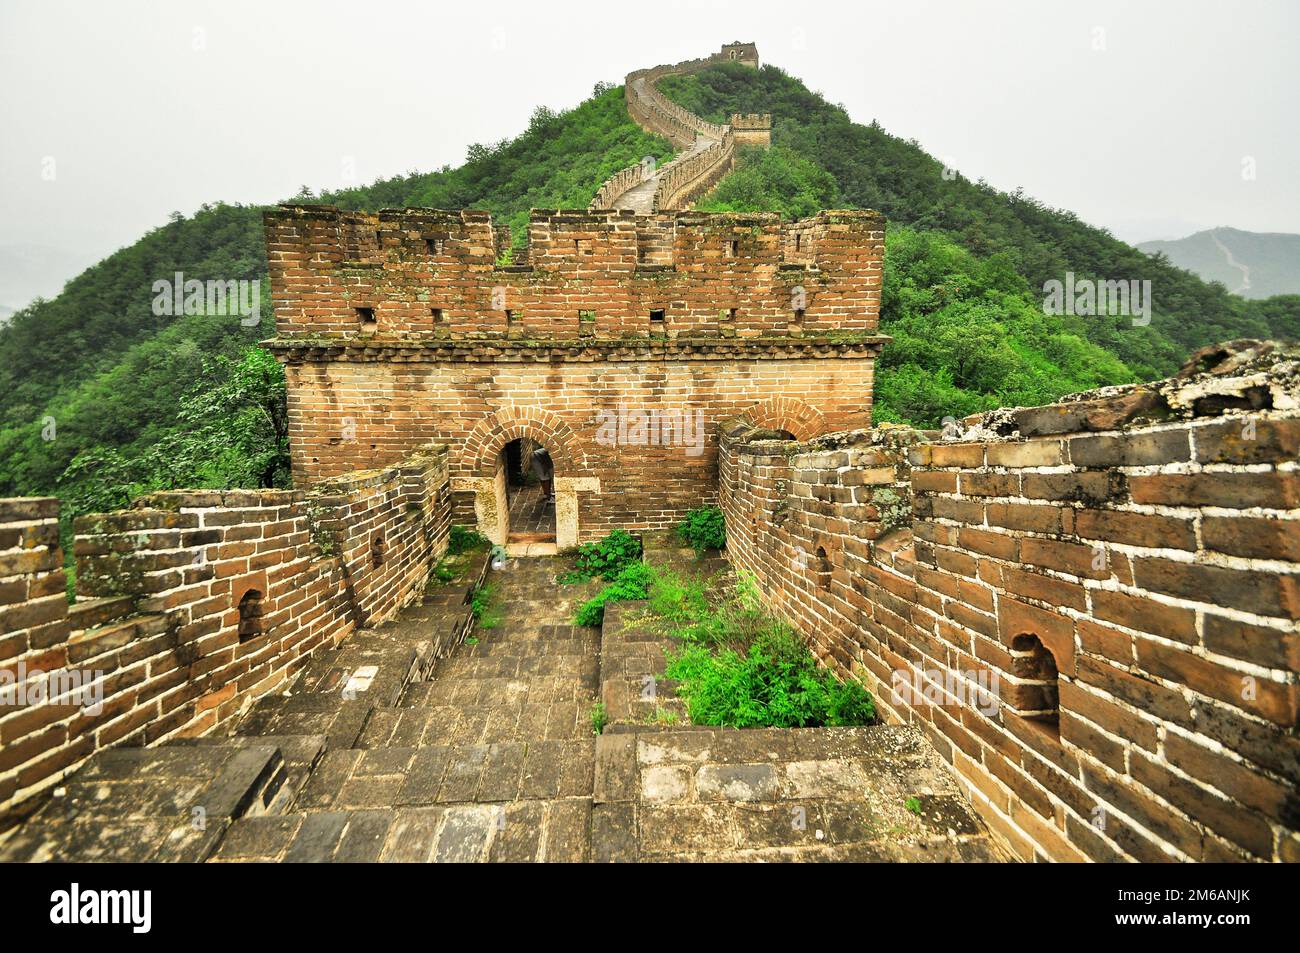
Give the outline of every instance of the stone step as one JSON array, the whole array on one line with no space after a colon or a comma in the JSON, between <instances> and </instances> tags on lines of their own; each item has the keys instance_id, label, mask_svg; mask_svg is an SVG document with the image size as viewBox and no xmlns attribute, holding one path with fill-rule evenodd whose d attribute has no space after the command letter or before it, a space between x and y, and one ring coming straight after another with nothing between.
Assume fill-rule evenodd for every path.
<instances>
[{"instance_id":1,"label":"stone step","mask_svg":"<svg viewBox=\"0 0 1300 953\"><path fill-rule=\"evenodd\" d=\"M276 745L246 745L237 743L111 749L97 753L74 775L56 790L31 819L0 847L0 861L54 860L73 862L108 860L120 862L201 861L215 849L224 831L236 817L265 815L280 805L279 793L287 777L285 761Z\"/></svg>"},{"instance_id":2,"label":"stone step","mask_svg":"<svg viewBox=\"0 0 1300 953\"><path fill-rule=\"evenodd\" d=\"M406 747L544 740L579 739L592 736L591 714L594 696L588 695L580 700L530 700L526 693L480 705L428 705L424 707L375 709L371 712L355 744L359 748Z\"/></svg>"},{"instance_id":3,"label":"stone step","mask_svg":"<svg viewBox=\"0 0 1300 953\"><path fill-rule=\"evenodd\" d=\"M523 800L502 804L464 804L379 810L335 811L275 817L239 819L230 827L212 861L217 862L399 862L488 863L553 862L581 863L590 860L590 798Z\"/></svg>"},{"instance_id":4,"label":"stone step","mask_svg":"<svg viewBox=\"0 0 1300 953\"><path fill-rule=\"evenodd\" d=\"M208 747L253 747L273 745L280 751L285 767L285 777L272 802L266 805L266 814L278 814L286 812L328 747L328 738L324 735L267 735L246 737L234 736L208 736L170 741L168 745Z\"/></svg>"},{"instance_id":5,"label":"stone step","mask_svg":"<svg viewBox=\"0 0 1300 953\"><path fill-rule=\"evenodd\" d=\"M536 675L510 677L485 675L481 677L441 677L430 682L433 686L427 697L432 704L466 707L519 703L526 701L541 703L580 701L595 702L598 685L594 672L584 676Z\"/></svg>"},{"instance_id":6,"label":"stone step","mask_svg":"<svg viewBox=\"0 0 1300 953\"><path fill-rule=\"evenodd\" d=\"M294 809L302 811L370 810L458 803L491 803L572 797L590 797L593 781L595 738L589 733L585 738L383 748L327 752L301 792Z\"/></svg>"},{"instance_id":7,"label":"stone step","mask_svg":"<svg viewBox=\"0 0 1300 953\"><path fill-rule=\"evenodd\" d=\"M341 692L263 697L237 724L234 734L246 738L282 736L324 736L328 748L353 747L374 703L362 693L352 698L344 698Z\"/></svg>"},{"instance_id":8,"label":"stone step","mask_svg":"<svg viewBox=\"0 0 1300 953\"><path fill-rule=\"evenodd\" d=\"M473 644L465 644L456 654L456 658L488 658L506 656L520 658L539 656L566 655L596 656L600 640L594 633L575 636L556 636L545 639L515 640L496 640L490 634Z\"/></svg>"},{"instance_id":9,"label":"stone step","mask_svg":"<svg viewBox=\"0 0 1300 953\"><path fill-rule=\"evenodd\" d=\"M517 678L531 679L540 676L571 677L594 683L599 670L599 661L592 654L534 654L523 657L506 654L499 654L491 657L468 657L458 656L440 661L434 669L433 677L438 680L450 679Z\"/></svg>"},{"instance_id":10,"label":"stone step","mask_svg":"<svg viewBox=\"0 0 1300 953\"><path fill-rule=\"evenodd\" d=\"M896 860L1003 860L950 770L921 733L911 726L878 725L852 728L757 729L691 728L653 732L605 733L596 741L592 823L594 859L635 861Z\"/></svg>"}]
</instances>

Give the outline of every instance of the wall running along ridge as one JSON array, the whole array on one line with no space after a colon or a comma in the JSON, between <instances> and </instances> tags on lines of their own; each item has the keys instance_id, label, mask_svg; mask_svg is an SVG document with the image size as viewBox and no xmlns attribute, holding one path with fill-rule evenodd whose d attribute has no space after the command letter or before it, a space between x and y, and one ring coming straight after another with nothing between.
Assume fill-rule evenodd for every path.
<instances>
[{"instance_id":1,"label":"wall running along ridge","mask_svg":"<svg viewBox=\"0 0 1300 953\"><path fill-rule=\"evenodd\" d=\"M1300 860L1300 739L1296 739L1300 661L1300 358L1266 343L1199 354L1179 379L1092 394L1047 407L994 412L972 419L966 435L938 443L904 427L831 434L805 444L778 441L743 419L723 424L720 495L732 561L754 574L772 609L803 632L826 663L865 682L889 717L921 726L952 767L996 836L1022 860ZM996 675L994 704L972 689Z\"/></svg>"},{"instance_id":2,"label":"wall running along ridge","mask_svg":"<svg viewBox=\"0 0 1300 953\"><path fill-rule=\"evenodd\" d=\"M709 57L634 71L625 78L625 99L629 115L644 129L667 138L682 152L656 172L658 182L651 205L651 212L686 209L708 192L734 167L736 145L770 146L771 116L764 114L734 115L728 125L710 123L663 96L655 85L664 76L694 73L724 62L737 62L757 69L759 62L755 44L733 43ZM602 184L588 210L610 209L624 193L645 181L648 173L641 162L620 171Z\"/></svg>"},{"instance_id":3,"label":"wall running along ridge","mask_svg":"<svg viewBox=\"0 0 1300 953\"><path fill-rule=\"evenodd\" d=\"M532 211L526 265L497 266L493 223L487 213L409 209L357 214L320 206L288 206L266 213L266 232L278 336L267 345L286 366L293 475L300 484L396 459L431 441L449 443L457 523L475 524L496 543L507 540L501 449L513 438L529 437L547 447L556 461L557 545L599 538L614 528L664 529L680 521L688 509L716 499L716 422L750 412L801 437L870 423L872 370L882 338L876 336L885 225L877 212L833 211L788 224L771 214L715 215L686 212L640 217L626 211ZM656 420L675 424L666 435Z\"/></svg>"},{"instance_id":4,"label":"wall running along ridge","mask_svg":"<svg viewBox=\"0 0 1300 953\"><path fill-rule=\"evenodd\" d=\"M149 745L162 740L204 734L245 710L256 698L286 686L318 648L335 646L357 627L376 626L418 595L445 548L451 520L447 449L430 446L397 465L329 480L309 492L281 490L160 492L142 497L128 510L75 519L78 602L68 605L56 499L0 499L0 669L8 677L0 689L15 692L0 705L0 812L7 812L67 776L97 751L116 745ZM38 695L42 674L75 672L102 694L102 710L95 712L92 696L45 698Z\"/></svg>"}]
</instances>

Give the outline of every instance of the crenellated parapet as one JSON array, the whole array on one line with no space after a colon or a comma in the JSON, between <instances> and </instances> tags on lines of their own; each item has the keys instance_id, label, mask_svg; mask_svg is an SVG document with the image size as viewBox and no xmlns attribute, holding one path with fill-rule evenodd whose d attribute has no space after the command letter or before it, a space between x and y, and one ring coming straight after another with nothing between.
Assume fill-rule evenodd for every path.
<instances>
[{"instance_id":1,"label":"crenellated parapet","mask_svg":"<svg viewBox=\"0 0 1300 953\"><path fill-rule=\"evenodd\" d=\"M419 209L349 212L330 207L293 205L266 212L265 221L276 321L276 346L305 340L434 342L477 338L558 342L631 337L811 337L875 333L878 319L884 232L883 217L871 211L831 211L785 223L776 214L718 214L679 212L639 217L628 211L533 210L529 221L527 264L498 266L494 225L488 212ZM700 158L700 171L684 163L679 189L693 188L708 168Z\"/></svg>"},{"instance_id":2,"label":"crenellated parapet","mask_svg":"<svg viewBox=\"0 0 1300 953\"><path fill-rule=\"evenodd\" d=\"M771 141L772 120L770 114L733 114L730 119L730 127L735 138L736 146L757 146L765 148L770 147Z\"/></svg>"},{"instance_id":3,"label":"crenellated parapet","mask_svg":"<svg viewBox=\"0 0 1300 953\"><path fill-rule=\"evenodd\" d=\"M59 528L59 501L51 498L0 499L0 740L0 815L47 790L98 752L117 746L137 747L208 733L235 720L257 698L286 689L314 654L330 650L358 628L378 625L422 593L432 565L446 550L452 511L446 446L425 446L390 467L346 474L308 490L180 490L145 494L127 509L75 519L76 603L69 603Z\"/></svg>"}]
</instances>

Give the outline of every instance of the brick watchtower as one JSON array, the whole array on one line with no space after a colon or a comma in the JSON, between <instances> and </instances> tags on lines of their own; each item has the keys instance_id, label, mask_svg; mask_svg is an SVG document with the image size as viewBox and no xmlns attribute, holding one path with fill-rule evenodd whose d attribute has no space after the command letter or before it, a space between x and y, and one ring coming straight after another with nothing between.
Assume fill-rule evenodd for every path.
<instances>
[{"instance_id":1,"label":"brick watchtower","mask_svg":"<svg viewBox=\"0 0 1300 953\"><path fill-rule=\"evenodd\" d=\"M533 210L526 264L498 265L502 237L487 212L414 209L359 213L318 206L284 206L265 215L277 334L268 344L286 367L294 475L300 483L396 461L430 440L448 443L457 522L476 523L495 541L510 532L504 497L503 446L521 436L548 448L555 463L557 543L562 546L601 536L615 526L647 530L668 528L688 509L716 498L716 422L737 415L801 438L870 424L873 363L883 339L877 335L884 229L882 216L864 211L830 211L785 224L775 215Z\"/></svg>"},{"instance_id":2,"label":"brick watchtower","mask_svg":"<svg viewBox=\"0 0 1300 953\"><path fill-rule=\"evenodd\" d=\"M734 42L729 44L724 44L721 50L720 58L753 67L757 69L760 65L756 44Z\"/></svg>"}]
</instances>

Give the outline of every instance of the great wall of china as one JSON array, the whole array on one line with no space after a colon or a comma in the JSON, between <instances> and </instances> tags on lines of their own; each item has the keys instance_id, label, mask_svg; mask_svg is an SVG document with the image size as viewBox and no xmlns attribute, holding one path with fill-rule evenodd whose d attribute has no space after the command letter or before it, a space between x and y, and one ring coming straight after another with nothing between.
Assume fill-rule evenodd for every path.
<instances>
[{"instance_id":1,"label":"great wall of china","mask_svg":"<svg viewBox=\"0 0 1300 953\"><path fill-rule=\"evenodd\" d=\"M682 152L660 168L644 160L618 172L602 185L588 210L604 209L628 209L642 215L690 208L691 204L714 187L733 167L738 145L770 146L771 117L767 115L735 115L723 126L705 121L662 95L655 84L663 77L693 73L719 63L736 63L757 69L760 63L755 45L736 43L724 46L720 52L709 57L628 73L625 82L625 99L629 115L646 130L663 136Z\"/></svg>"},{"instance_id":2,"label":"great wall of china","mask_svg":"<svg viewBox=\"0 0 1300 953\"><path fill-rule=\"evenodd\" d=\"M684 151L657 171L634 165L605 182L589 210L535 210L523 261L498 265L503 236L486 213L409 209L361 213L288 205L265 215L277 334L268 344L286 368L296 489L152 493L125 510L75 521L76 602L68 604L56 499L0 499L0 664L9 694L0 712L0 859L619 859L821 857L829 859L1300 860L1300 463L1300 355L1280 344L1241 341L1196 355L1179 377L979 415L941 434L870 424L885 225L875 212L831 211L791 224L771 215L707 215L686 210L731 167L738 136L761 143L771 122L756 116L714 127L662 99L654 80L724 59L758 65L752 45L732 44L712 58L628 75L628 113ZM556 462L556 549L623 527L654 537L701 503L724 508L730 564L753 573L770 609L796 626L826 664L869 687L888 723L860 729L672 730L640 721L634 687L663 652L612 608L599 632L570 625L574 598L540 559L492 575L506 588L505 629L475 646L468 596L489 569L481 556L448 581L432 577L455 523L510 542L503 449L522 437L549 448ZM700 442L603 440L597 414L625 410L682 422L699 412ZM37 691L49 672L92 673L100 706ZM593 740L584 710L600 697L614 726ZM814 812L808 830L775 824L793 804ZM920 820L899 807L912 791L934 807Z\"/></svg>"}]
</instances>

